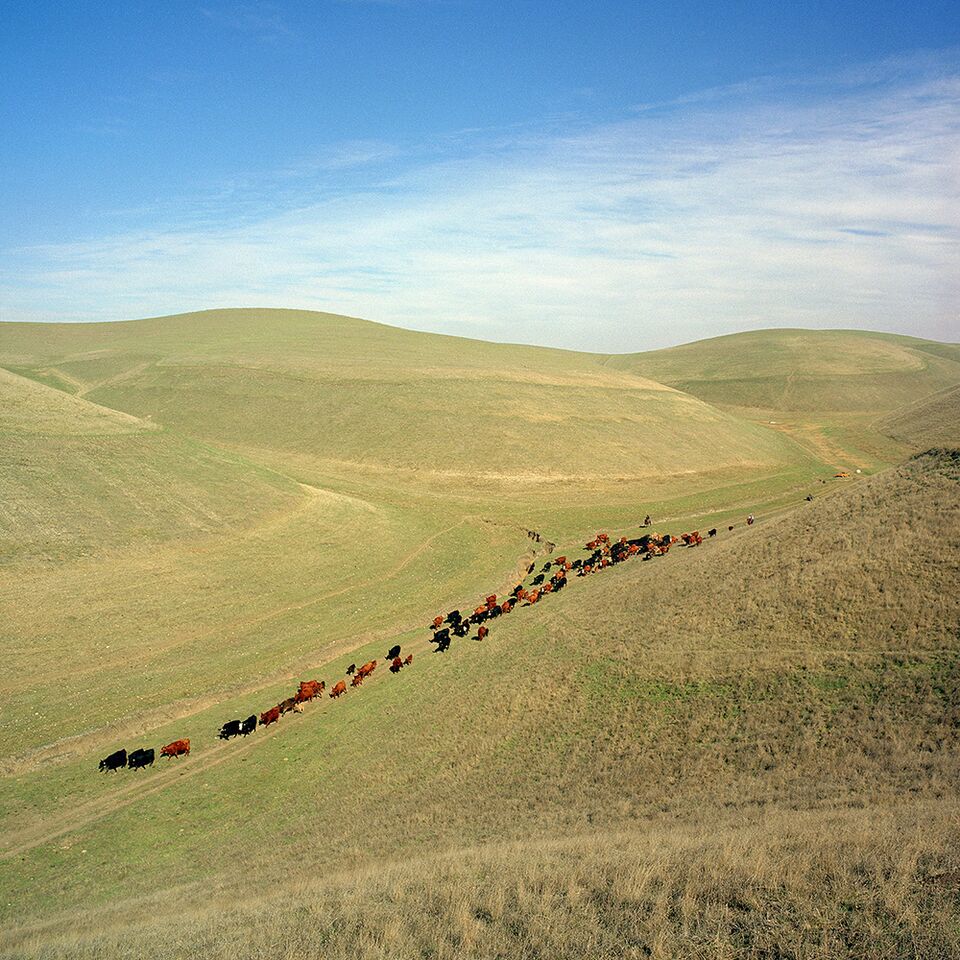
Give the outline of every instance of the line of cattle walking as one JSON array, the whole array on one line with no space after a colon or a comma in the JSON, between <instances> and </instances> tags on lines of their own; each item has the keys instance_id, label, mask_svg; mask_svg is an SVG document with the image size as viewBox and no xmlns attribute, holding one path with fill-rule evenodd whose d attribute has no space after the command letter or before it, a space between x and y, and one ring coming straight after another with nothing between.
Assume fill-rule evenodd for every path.
<instances>
[{"instance_id":1,"label":"line of cattle walking","mask_svg":"<svg viewBox=\"0 0 960 960\"><path fill-rule=\"evenodd\" d=\"M567 586L567 574L585 577L636 556L648 560L665 555L676 543L692 548L704 542L698 530L678 537L654 533L631 539L621 537L613 542L607 533L599 533L584 545L590 552L588 557L570 561L565 555L546 561L539 572L532 577L529 590L520 581L503 601L495 594L486 595L485 601L465 617L459 609L436 617L430 625L435 653L444 653L450 648L453 637L467 637L474 625L478 627L474 640L481 641L489 634L488 621L510 613L519 605L533 606L552 593L558 593ZM327 691L324 680L300 681L297 692L259 715L259 726L265 727L277 722L286 712L302 713L305 705ZM125 749L117 750L99 762L99 770L140 769L154 764L155 748L139 748L128 753ZM258 716L253 714L244 720L236 719L225 722L219 730L219 739L226 740L253 733L258 728ZM360 665L350 664L346 671L351 687L358 688L378 667L378 659ZM387 651L386 658L394 675L414 661L412 653L401 659L401 645L394 645ZM170 758L190 755L190 740L185 738L174 741L160 748L160 756ZM347 681L341 678L330 688L329 697L336 700L347 692ZM714 528L706 532L709 538L715 537L718 531ZM531 562L525 576L534 572L535 564Z\"/></svg>"}]
</instances>

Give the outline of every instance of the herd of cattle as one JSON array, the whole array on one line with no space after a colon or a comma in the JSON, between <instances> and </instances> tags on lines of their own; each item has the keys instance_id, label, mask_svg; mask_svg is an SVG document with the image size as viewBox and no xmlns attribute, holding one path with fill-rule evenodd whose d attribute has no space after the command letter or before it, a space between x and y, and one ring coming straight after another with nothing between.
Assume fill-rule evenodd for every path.
<instances>
[{"instance_id":1,"label":"herd of cattle","mask_svg":"<svg viewBox=\"0 0 960 960\"><path fill-rule=\"evenodd\" d=\"M568 574L585 577L637 556L647 560L666 555L672 546L679 544L689 547L699 546L704 540L698 530L676 537L654 533L631 539L624 537L612 541L607 533L599 533L584 545L589 556L571 561L564 555L545 561L540 571L534 574L535 564L531 563L526 572L526 578L533 574L528 589L521 580L502 601L495 593L490 595L467 616L457 610L435 617L430 626L436 654L449 650L453 637L466 638L476 626L475 640L481 641L490 633L486 622L510 613L519 605L533 606L550 594L560 592L567 584ZM243 720L229 720L219 729L219 739L226 740L253 733L259 725L265 727L275 723L287 712L302 713L305 705L326 692L325 680L300 681L296 693L260 714L253 714ZM99 770L138 769L154 765L155 748L140 748L129 752L121 748L100 761ZM352 688L358 688L378 667L378 659L360 665L350 664L345 672ZM385 659L394 675L414 661L412 652L401 658L401 645L394 645L387 652ZM190 739L179 739L160 748L160 756L170 758L190 755ZM347 692L347 679L339 679L330 690L328 696L335 700ZM707 531L708 538L716 537L717 529Z\"/></svg>"}]
</instances>

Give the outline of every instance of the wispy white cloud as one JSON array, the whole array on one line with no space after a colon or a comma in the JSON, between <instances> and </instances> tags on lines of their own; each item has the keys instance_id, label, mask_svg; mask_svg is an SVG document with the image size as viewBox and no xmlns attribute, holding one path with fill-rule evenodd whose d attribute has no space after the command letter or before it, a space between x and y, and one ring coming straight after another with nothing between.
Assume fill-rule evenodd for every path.
<instances>
[{"instance_id":1,"label":"wispy white cloud","mask_svg":"<svg viewBox=\"0 0 960 960\"><path fill-rule=\"evenodd\" d=\"M224 2L202 6L198 8L202 16L214 23L268 42L294 36L294 31L288 26L278 5L264 0L249 0L249 2Z\"/></svg>"},{"instance_id":2,"label":"wispy white cloud","mask_svg":"<svg viewBox=\"0 0 960 960\"><path fill-rule=\"evenodd\" d=\"M124 235L10 251L0 293L3 319L111 319L214 306L270 305L323 308L421 329L597 350L640 349L759 326L843 326L893 330L959 340L960 270L960 78L938 70L905 76L900 68L895 79L844 82L787 98L768 82L711 94L699 102L642 111L620 122L596 126L569 119L540 131L469 132L415 150L381 142L350 143L295 159L270 176L229 184L206 203L181 210L178 228L133 230Z\"/></svg>"}]
</instances>

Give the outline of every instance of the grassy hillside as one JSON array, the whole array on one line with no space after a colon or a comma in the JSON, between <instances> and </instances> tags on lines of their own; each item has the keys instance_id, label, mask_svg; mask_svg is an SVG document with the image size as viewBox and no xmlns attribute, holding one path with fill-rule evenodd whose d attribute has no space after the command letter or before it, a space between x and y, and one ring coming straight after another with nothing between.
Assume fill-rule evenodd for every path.
<instances>
[{"instance_id":1,"label":"grassy hillside","mask_svg":"<svg viewBox=\"0 0 960 960\"><path fill-rule=\"evenodd\" d=\"M0 533L0 606L6 629L2 651L12 670L0 683L8 714L0 733L0 764L6 770L56 760L172 719L189 717L240 691L257 689L343 650L420 622L436 604L455 603L462 594L504 586L548 541L580 536L592 523L635 525L642 505L662 518L740 512L795 500L824 468L788 440L655 383L602 369L597 357L416 334L348 318L291 311L216 311L126 324L5 325L0 349L3 398ZM69 696L47 680L52 660L71 675Z\"/></svg>"},{"instance_id":2,"label":"grassy hillside","mask_svg":"<svg viewBox=\"0 0 960 960\"><path fill-rule=\"evenodd\" d=\"M481 483L498 492L520 488L536 499L552 495L543 484L630 482L672 473L752 469L773 472L797 461L797 449L781 437L641 376L605 368L597 356L548 349L494 344L400 330L350 318L296 311L230 310L118 324L6 325L0 365L197 438L266 456L272 465L295 464L299 478L313 482L319 474L357 475L411 471L413 483L472 491Z\"/></svg>"},{"instance_id":3,"label":"grassy hillside","mask_svg":"<svg viewBox=\"0 0 960 960\"><path fill-rule=\"evenodd\" d=\"M0 491L0 567L36 560L59 562L95 554L126 545L188 540L246 528L253 517L288 508L306 496L295 483L237 456L185 437L179 437L150 423L0 370Z\"/></svg>"},{"instance_id":4,"label":"grassy hillside","mask_svg":"<svg viewBox=\"0 0 960 960\"><path fill-rule=\"evenodd\" d=\"M608 365L650 377L720 406L799 412L876 412L896 409L936 391L960 382L960 345L938 343L905 336L860 331L771 329L730 335L647 353L611 357Z\"/></svg>"},{"instance_id":5,"label":"grassy hillside","mask_svg":"<svg viewBox=\"0 0 960 960\"><path fill-rule=\"evenodd\" d=\"M142 774L98 775L95 752L56 767L23 767L3 782L4 834L0 878L7 906L5 946L9 956L349 956L635 955L790 956L949 956L960 950L956 857L960 588L955 558L960 547L960 453L930 454L781 516L653 562L636 561L572 584L563 594L497 622L484 644L460 640L446 657L427 654L423 628L397 637L418 659L398 677L381 672L343 702L322 702L243 743L217 744L217 722L273 701L291 684L278 684L152 731L151 742L189 734L196 745L191 759ZM329 679L343 672L343 655L314 668ZM348 656L382 655L387 637Z\"/></svg>"},{"instance_id":6,"label":"grassy hillside","mask_svg":"<svg viewBox=\"0 0 960 960\"><path fill-rule=\"evenodd\" d=\"M878 421L875 425L876 429L916 449L924 449L933 446L960 446L960 386L955 386L924 398Z\"/></svg>"},{"instance_id":7,"label":"grassy hillside","mask_svg":"<svg viewBox=\"0 0 960 960\"><path fill-rule=\"evenodd\" d=\"M659 351L610 357L606 365L659 380L731 413L767 426L795 440L814 456L842 470L861 469L870 472L901 459L916 447L874 424L879 415L890 415L925 397L960 384L960 345L938 343L905 336L857 331L819 331L783 329L754 331L711 339Z\"/></svg>"},{"instance_id":8,"label":"grassy hillside","mask_svg":"<svg viewBox=\"0 0 960 960\"><path fill-rule=\"evenodd\" d=\"M949 818L956 815L957 457L933 454L872 478L833 482L838 467L879 470L910 448L870 425L912 390L941 390L941 407L917 405L908 421L918 437L950 411L956 348L903 338L836 333L818 408L775 411L746 404L765 395L750 370L796 382L795 364L815 362L817 333L763 332L733 352L715 341L651 355L618 358L424 335L323 313L255 310L210 312L120 324L4 325L0 339L0 693L0 911L10 956L285 956L281 929L324 955L375 955L570 955L760 955L788 939L796 956L850 955L865 936L882 951L948 952L958 945ZM509 588L533 560L578 548L597 529L631 533L647 511L663 530L720 527L719 540L573 583L566 593L498 622L486 642L460 641L447 657L431 655L423 625L435 614ZM241 743L216 740L221 722L270 707L306 677L338 678L349 663L382 656L394 641L416 656L398 677L382 671L343 701L324 700ZM159 744L187 735L193 756L143 772L99 775L95 761L119 745ZM672 357L673 372L645 367L658 354Z\"/></svg>"}]
</instances>

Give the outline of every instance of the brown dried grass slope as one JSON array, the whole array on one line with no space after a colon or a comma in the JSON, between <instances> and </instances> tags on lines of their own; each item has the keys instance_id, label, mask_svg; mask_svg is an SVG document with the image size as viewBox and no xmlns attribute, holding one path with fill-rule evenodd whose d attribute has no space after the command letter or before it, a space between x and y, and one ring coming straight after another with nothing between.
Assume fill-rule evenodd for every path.
<instances>
[{"instance_id":1,"label":"brown dried grass slope","mask_svg":"<svg viewBox=\"0 0 960 960\"><path fill-rule=\"evenodd\" d=\"M878 421L875 425L876 429L917 449L926 449L933 446L960 446L960 385L938 392Z\"/></svg>"},{"instance_id":2,"label":"brown dried grass slope","mask_svg":"<svg viewBox=\"0 0 960 960\"><path fill-rule=\"evenodd\" d=\"M637 560L572 584L563 594L497 622L483 645L465 641L329 711L313 711L253 746L240 771L226 762L76 836L98 859L42 848L0 868L8 899L27 884L35 923L10 928L6 941L11 956L388 956L885 957L949 957L960 952L957 856L960 760L960 451L935 451L771 521L647 563ZM40 911L44 888L57 898Z\"/></svg>"}]
</instances>

